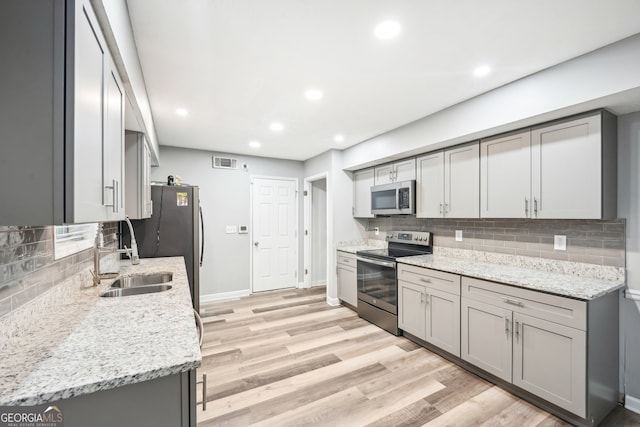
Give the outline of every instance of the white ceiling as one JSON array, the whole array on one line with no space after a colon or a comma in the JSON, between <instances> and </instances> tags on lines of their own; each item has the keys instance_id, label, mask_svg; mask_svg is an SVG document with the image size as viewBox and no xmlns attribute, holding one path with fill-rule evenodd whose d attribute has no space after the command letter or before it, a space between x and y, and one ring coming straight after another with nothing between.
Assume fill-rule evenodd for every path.
<instances>
[{"instance_id":1,"label":"white ceiling","mask_svg":"<svg viewBox=\"0 0 640 427\"><path fill-rule=\"evenodd\" d=\"M332 148L345 148L512 81L640 32L640 0L521 0L180 0L128 0L130 15L160 144L232 153L305 160ZM379 41L373 34L376 24L386 20L397 20L403 28L398 38ZM324 99L314 102L306 100L303 93L312 87L323 91ZM474 68L482 64L490 65L494 71L483 79L472 76ZM268 128L272 121L282 122L286 129L277 133ZM247 145L253 139L263 144L256 150ZM184 118L174 112L180 107L189 110ZM345 135L343 144L333 141L336 134Z\"/></svg>"}]
</instances>

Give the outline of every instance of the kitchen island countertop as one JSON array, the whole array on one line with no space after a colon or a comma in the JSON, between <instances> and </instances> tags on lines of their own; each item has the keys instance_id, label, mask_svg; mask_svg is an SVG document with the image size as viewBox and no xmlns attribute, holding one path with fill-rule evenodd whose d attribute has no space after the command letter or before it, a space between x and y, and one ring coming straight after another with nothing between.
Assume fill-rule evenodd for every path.
<instances>
[{"instance_id":1,"label":"kitchen island countertop","mask_svg":"<svg viewBox=\"0 0 640 427\"><path fill-rule=\"evenodd\" d=\"M141 259L140 264L134 266L127 260L119 261L121 275L165 271L173 272L172 289L159 293L111 298L103 298L99 296L114 280L105 280L97 287L90 286L91 278L88 268L41 296L37 315L27 309L20 311L16 315L33 315L33 321L6 340L0 346L0 405L34 405L109 389L191 370L201 365L201 355L184 261L182 257Z\"/></svg>"}]
</instances>

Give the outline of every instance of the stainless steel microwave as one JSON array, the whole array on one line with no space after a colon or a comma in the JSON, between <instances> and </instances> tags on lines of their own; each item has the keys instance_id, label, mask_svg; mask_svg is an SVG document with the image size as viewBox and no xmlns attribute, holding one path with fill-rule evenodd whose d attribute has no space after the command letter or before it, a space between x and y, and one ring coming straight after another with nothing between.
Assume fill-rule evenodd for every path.
<instances>
[{"instance_id":1,"label":"stainless steel microwave","mask_svg":"<svg viewBox=\"0 0 640 427\"><path fill-rule=\"evenodd\" d=\"M371 188L371 211L375 215L415 214L415 179L409 181L397 182L393 183L373 186Z\"/></svg>"}]
</instances>

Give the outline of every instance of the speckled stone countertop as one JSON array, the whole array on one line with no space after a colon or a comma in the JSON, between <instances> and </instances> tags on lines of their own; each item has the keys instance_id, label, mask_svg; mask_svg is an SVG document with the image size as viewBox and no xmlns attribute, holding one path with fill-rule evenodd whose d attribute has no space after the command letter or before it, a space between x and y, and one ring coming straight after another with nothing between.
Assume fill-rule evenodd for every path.
<instances>
[{"instance_id":1,"label":"speckled stone countertop","mask_svg":"<svg viewBox=\"0 0 640 427\"><path fill-rule=\"evenodd\" d=\"M120 261L121 274L144 273L162 271L173 271L172 289L159 293L112 298L102 298L98 295L111 284L112 280L105 280L97 287L86 287L92 283L87 269L51 290L16 312L14 318L3 318L0 327L4 331L0 354L0 405L35 405L153 379L194 369L201 364L201 354L183 257L166 258L142 259L139 265L133 267L129 261ZM25 316L32 319L25 322Z\"/></svg>"},{"instance_id":2,"label":"speckled stone countertop","mask_svg":"<svg viewBox=\"0 0 640 427\"><path fill-rule=\"evenodd\" d=\"M387 247L387 242L383 240L371 239L366 240L350 241L341 241L337 243L336 248L337 250L349 253L355 254L357 251L374 249L378 249Z\"/></svg>"},{"instance_id":3,"label":"speckled stone countertop","mask_svg":"<svg viewBox=\"0 0 640 427\"><path fill-rule=\"evenodd\" d=\"M571 274L565 274L554 271L545 271L547 265L543 263L537 268L508 265L454 257L445 255L433 254L399 258L398 262L432 269L495 282L582 300L591 300L621 288L625 285L624 278L616 277L608 280ZM554 268L551 263L548 268Z\"/></svg>"}]
</instances>

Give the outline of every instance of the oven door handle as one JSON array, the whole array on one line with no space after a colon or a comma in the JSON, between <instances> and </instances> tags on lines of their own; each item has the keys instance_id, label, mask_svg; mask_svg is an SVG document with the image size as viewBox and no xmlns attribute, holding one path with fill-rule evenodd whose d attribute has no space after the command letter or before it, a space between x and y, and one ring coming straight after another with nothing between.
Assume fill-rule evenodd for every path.
<instances>
[{"instance_id":1,"label":"oven door handle","mask_svg":"<svg viewBox=\"0 0 640 427\"><path fill-rule=\"evenodd\" d=\"M376 265L396 269L396 264L395 262L391 262L379 260L375 260L368 258L361 257L357 257L357 261L361 261L362 262Z\"/></svg>"}]
</instances>

